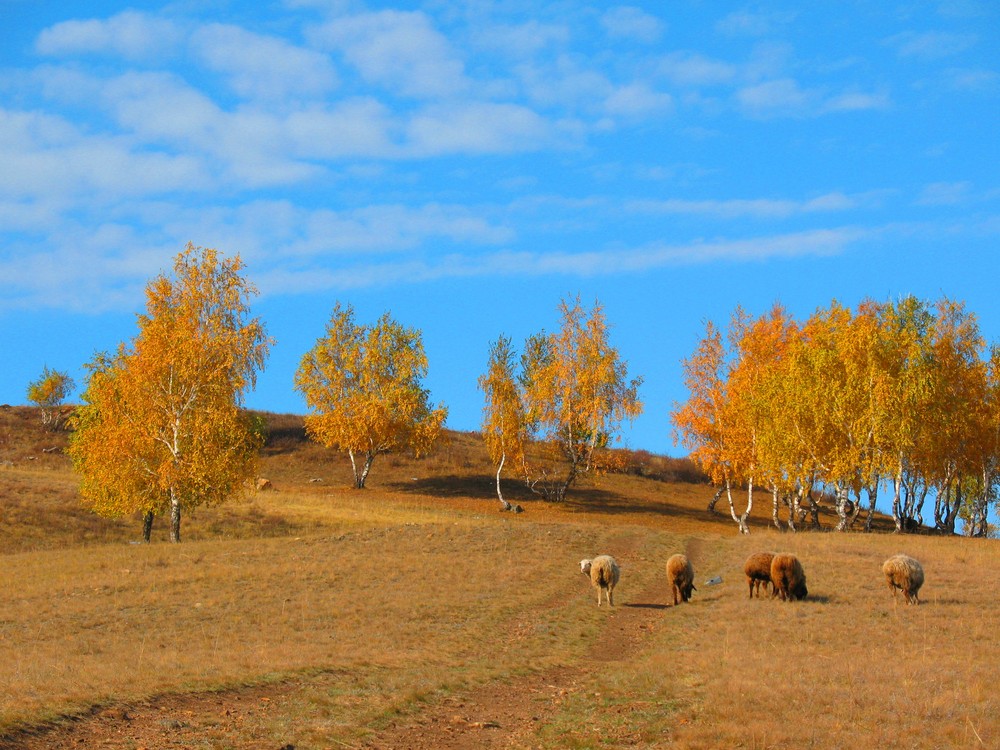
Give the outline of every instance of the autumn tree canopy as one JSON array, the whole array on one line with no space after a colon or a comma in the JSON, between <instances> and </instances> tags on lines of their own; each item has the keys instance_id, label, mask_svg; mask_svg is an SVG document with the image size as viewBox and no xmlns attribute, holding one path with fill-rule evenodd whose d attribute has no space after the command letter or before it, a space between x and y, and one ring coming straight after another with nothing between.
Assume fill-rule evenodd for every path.
<instances>
[{"instance_id":1,"label":"autumn tree canopy","mask_svg":"<svg viewBox=\"0 0 1000 750\"><path fill-rule=\"evenodd\" d=\"M737 310L725 339L711 324L692 356L683 363L690 398L671 413L675 430L695 461L729 494L732 514L744 533L754 485L767 487L773 494L773 519L777 526L779 505L789 508L788 525L793 529L809 508L818 525L815 491L833 496L839 531L852 527L867 500L866 529L870 525L880 487L892 487L892 513L898 530L924 524L927 499L934 498L933 526L952 533L961 517L967 533L985 533L988 510L995 502L999 476L997 350L987 351L974 316L954 301L943 299L931 305L910 296L891 303L863 302L853 311L834 302L799 324L778 307L754 320ZM746 512L736 514L731 489L744 486L750 489Z\"/></svg>"},{"instance_id":2,"label":"autumn tree canopy","mask_svg":"<svg viewBox=\"0 0 1000 750\"><path fill-rule=\"evenodd\" d=\"M42 424L52 430L58 429L62 421L60 408L63 403L75 386L73 379L66 373L50 369L45 365L39 378L29 384L27 391L27 399L41 410Z\"/></svg>"},{"instance_id":3,"label":"autumn tree canopy","mask_svg":"<svg viewBox=\"0 0 1000 750\"><path fill-rule=\"evenodd\" d=\"M375 457L395 450L409 449L418 455L428 452L439 437L447 415L444 404L432 409L428 390L421 384L427 373L428 363L419 330L404 327L386 313L372 326L357 324L352 306L343 307L336 303L325 333L303 357L295 376L295 387L304 397L311 412L304 419L310 437L324 446L349 453L356 488L363 489Z\"/></svg>"},{"instance_id":4,"label":"autumn tree canopy","mask_svg":"<svg viewBox=\"0 0 1000 750\"><path fill-rule=\"evenodd\" d=\"M156 276L146 287L146 313L138 316L139 332L129 345L121 344L113 355L99 353L88 366L89 375L82 405L75 416L69 454L82 478L82 495L100 515L113 516L142 512L147 541L153 516L170 511L170 541L179 542L182 510L222 502L238 493L254 475L261 436L241 407L244 393L255 384L257 370L262 368L271 344L259 319L250 317L248 301L257 291L240 275L243 265L239 257L223 260L215 250L189 246L175 258L173 274Z\"/></svg>"},{"instance_id":5,"label":"autumn tree canopy","mask_svg":"<svg viewBox=\"0 0 1000 750\"><path fill-rule=\"evenodd\" d=\"M527 486L549 500L561 501L577 478L601 467L609 446L617 439L623 423L637 417L643 409L637 393L642 378L628 379L627 365L610 342L610 332L602 308L597 302L588 313L577 299L560 303L561 327L556 333L541 332L527 338L521 357L521 368L514 382L509 341L502 339L492 348L489 370L480 383L486 395L483 433L494 462L516 450Z\"/></svg>"}]
</instances>

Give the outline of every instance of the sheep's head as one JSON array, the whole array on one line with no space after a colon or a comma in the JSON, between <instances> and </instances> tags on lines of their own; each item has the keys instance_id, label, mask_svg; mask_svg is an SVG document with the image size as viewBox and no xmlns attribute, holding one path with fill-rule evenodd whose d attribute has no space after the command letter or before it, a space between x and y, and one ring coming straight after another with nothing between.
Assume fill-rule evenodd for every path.
<instances>
[{"instance_id":1,"label":"sheep's head","mask_svg":"<svg viewBox=\"0 0 1000 750\"><path fill-rule=\"evenodd\" d=\"M591 570L592 560L588 559L584 559L580 561L581 573L585 575L589 575Z\"/></svg>"},{"instance_id":2,"label":"sheep's head","mask_svg":"<svg viewBox=\"0 0 1000 750\"><path fill-rule=\"evenodd\" d=\"M803 601L808 595L808 591L804 580L796 584L791 593L793 597Z\"/></svg>"}]
</instances>

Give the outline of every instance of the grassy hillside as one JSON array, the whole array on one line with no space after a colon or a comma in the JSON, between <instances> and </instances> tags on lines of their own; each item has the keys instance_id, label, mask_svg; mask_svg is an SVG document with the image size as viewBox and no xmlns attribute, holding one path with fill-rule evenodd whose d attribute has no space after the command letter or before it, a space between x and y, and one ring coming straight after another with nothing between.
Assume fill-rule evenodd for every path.
<instances>
[{"instance_id":1,"label":"grassy hillside","mask_svg":"<svg viewBox=\"0 0 1000 750\"><path fill-rule=\"evenodd\" d=\"M260 469L274 489L185 518L182 545L167 545L161 523L153 545L138 545L139 519L102 520L80 508L61 433L44 433L32 409L0 409L0 685L0 748L175 747L209 748L474 747L607 748L996 747L1000 742L995 649L1000 559L996 541L917 536L816 533L782 534L766 528L771 506L761 497L750 538L739 536L731 519L704 510L713 490L703 483L666 481L690 476L685 462L638 454L630 473L600 478L557 505L537 501L512 481L505 492L525 508L524 514L499 513L488 462L475 435L452 433L448 445L423 461L391 455L376 460L367 491L352 491L347 461L305 441L300 417L269 415L270 435ZM741 562L758 549L785 549L798 554L807 571L810 599L792 604L747 598ZM881 560L901 549L921 559L928 575L918 608L894 603L880 574ZM615 554L624 569L615 610L599 609L577 561L601 552ZM698 590L690 603L673 608L662 569L667 556L684 550L694 562Z\"/></svg>"}]
</instances>

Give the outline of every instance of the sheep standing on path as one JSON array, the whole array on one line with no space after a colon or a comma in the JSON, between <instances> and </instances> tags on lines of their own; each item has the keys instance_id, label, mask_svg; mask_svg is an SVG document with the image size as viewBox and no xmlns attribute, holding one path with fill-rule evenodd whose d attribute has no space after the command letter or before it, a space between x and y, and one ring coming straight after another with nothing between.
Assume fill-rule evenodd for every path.
<instances>
[{"instance_id":1,"label":"sheep standing on path","mask_svg":"<svg viewBox=\"0 0 1000 750\"><path fill-rule=\"evenodd\" d=\"M668 560L666 564L667 577L672 586L673 602L675 606L682 602L690 601L692 591L696 589L693 583L694 579L693 568L688 558L682 554L674 554Z\"/></svg>"},{"instance_id":2,"label":"sheep standing on path","mask_svg":"<svg viewBox=\"0 0 1000 750\"><path fill-rule=\"evenodd\" d=\"M581 560L580 564L582 573L589 576L593 585L597 590L597 603L600 608L602 601L602 592L606 591L608 605L613 608L613 591L620 578L620 568L615 559L609 555L600 555L592 559Z\"/></svg>"},{"instance_id":3,"label":"sheep standing on path","mask_svg":"<svg viewBox=\"0 0 1000 750\"><path fill-rule=\"evenodd\" d=\"M808 594L805 575L802 565L795 555L788 553L777 553L772 560L770 576L773 587L772 598L778 596L784 601L791 601L795 599L804 599Z\"/></svg>"},{"instance_id":4,"label":"sheep standing on path","mask_svg":"<svg viewBox=\"0 0 1000 750\"><path fill-rule=\"evenodd\" d=\"M749 556L745 562L744 569L749 588L749 598L753 598L755 590L759 599L762 585L766 590L771 584L771 565L775 554L771 552L758 552Z\"/></svg>"},{"instance_id":5,"label":"sheep standing on path","mask_svg":"<svg viewBox=\"0 0 1000 750\"><path fill-rule=\"evenodd\" d=\"M924 581L924 574L922 566L916 559L904 554L898 554L891 557L884 562L882 569L895 602L897 589L902 591L906 604L919 604L918 593Z\"/></svg>"}]
</instances>

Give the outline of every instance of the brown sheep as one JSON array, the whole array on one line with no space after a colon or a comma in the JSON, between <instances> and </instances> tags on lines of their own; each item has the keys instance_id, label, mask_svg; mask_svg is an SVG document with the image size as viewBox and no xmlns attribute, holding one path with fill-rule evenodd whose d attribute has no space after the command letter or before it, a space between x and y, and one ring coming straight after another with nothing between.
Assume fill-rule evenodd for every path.
<instances>
[{"instance_id":1,"label":"brown sheep","mask_svg":"<svg viewBox=\"0 0 1000 750\"><path fill-rule=\"evenodd\" d=\"M744 565L744 571L747 578L749 590L749 597L753 598L755 591L760 598L760 589L763 585L766 591L771 584L771 565L775 554L771 552L757 552L748 557Z\"/></svg>"},{"instance_id":2,"label":"brown sheep","mask_svg":"<svg viewBox=\"0 0 1000 750\"><path fill-rule=\"evenodd\" d=\"M697 589L693 584L694 578L693 568L688 558L682 554L675 554L670 557L666 564L667 577L671 584L673 595L673 602L675 606L682 602L690 601L692 591Z\"/></svg>"},{"instance_id":3,"label":"brown sheep","mask_svg":"<svg viewBox=\"0 0 1000 750\"><path fill-rule=\"evenodd\" d=\"M898 590L902 591L906 604L919 604L918 592L924 581L924 574L922 566L916 559L904 554L897 554L885 561L882 568L886 578L888 586L892 592L895 601Z\"/></svg>"},{"instance_id":4,"label":"brown sheep","mask_svg":"<svg viewBox=\"0 0 1000 750\"><path fill-rule=\"evenodd\" d=\"M777 553L772 560L770 576L773 588L772 597L778 596L784 601L791 601L797 599L804 599L808 594L806 583L806 577L802 565L795 555L788 553Z\"/></svg>"},{"instance_id":5,"label":"brown sheep","mask_svg":"<svg viewBox=\"0 0 1000 750\"><path fill-rule=\"evenodd\" d=\"M620 569L615 559L608 555L600 555L592 559L585 559L580 561L581 571L584 575L588 575L597 591L597 603L599 608L602 603L602 592L606 592L609 607L613 607L613 591L620 578Z\"/></svg>"}]
</instances>

